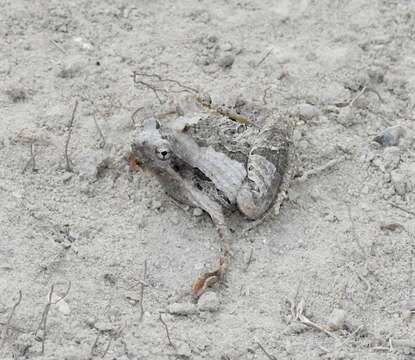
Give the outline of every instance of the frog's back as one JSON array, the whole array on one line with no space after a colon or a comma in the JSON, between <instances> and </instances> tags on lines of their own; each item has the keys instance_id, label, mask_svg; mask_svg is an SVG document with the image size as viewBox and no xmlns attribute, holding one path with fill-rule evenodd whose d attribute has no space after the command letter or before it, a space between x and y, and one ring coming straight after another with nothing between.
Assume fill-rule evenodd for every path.
<instances>
[{"instance_id":1,"label":"frog's back","mask_svg":"<svg viewBox=\"0 0 415 360\"><path fill-rule=\"evenodd\" d=\"M254 144L255 139L259 132L257 128L251 125L247 125L241 124L226 117L218 114L208 114L201 117L198 122L188 127L186 131L201 147L211 147L217 152L223 153L232 159L245 164L249 155L250 150Z\"/></svg>"}]
</instances>

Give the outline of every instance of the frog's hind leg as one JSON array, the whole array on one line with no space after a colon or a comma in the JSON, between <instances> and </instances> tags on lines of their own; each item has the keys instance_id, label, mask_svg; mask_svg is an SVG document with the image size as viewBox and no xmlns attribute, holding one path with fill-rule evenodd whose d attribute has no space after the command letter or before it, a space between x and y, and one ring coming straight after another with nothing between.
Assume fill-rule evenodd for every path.
<instances>
[{"instance_id":1,"label":"frog's hind leg","mask_svg":"<svg viewBox=\"0 0 415 360\"><path fill-rule=\"evenodd\" d=\"M290 142L288 129L274 118L269 120L255 140L248 157L247 168L247 177L238 192L237 199L237 204L240 211L249 218L254 220L259 218L267 211L277 198L283 179L288 167Z\"/></svg>"}]
</instances>

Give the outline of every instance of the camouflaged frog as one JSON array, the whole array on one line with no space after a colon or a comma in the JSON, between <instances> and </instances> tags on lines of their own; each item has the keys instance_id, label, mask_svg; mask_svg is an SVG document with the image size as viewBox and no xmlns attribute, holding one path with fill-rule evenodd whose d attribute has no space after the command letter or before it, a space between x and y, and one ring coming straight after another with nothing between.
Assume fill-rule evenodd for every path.
<instances>
[{"instance_id":1,"label":"camouflaged frog","mask_svg":"<svg viewBox=\"0 0 415 360\"><path fill-rule=\"evenodd\" d=\"M144 119L142 126L136 130L132 143L132 147L142 166L150 169L157 177L168 194L175 199L183 203L200 208L207 212L219 229L226 227L224 212L237 209L248 218L253 220L261 218L275 202L283 184L286 183L292 149L290 138L290 127L287 121L270 110L250 105L240 100L231 108L212 106L210 98L204 97L179 103L171 116L150 116Z\"/></svg>"}]
</instances>

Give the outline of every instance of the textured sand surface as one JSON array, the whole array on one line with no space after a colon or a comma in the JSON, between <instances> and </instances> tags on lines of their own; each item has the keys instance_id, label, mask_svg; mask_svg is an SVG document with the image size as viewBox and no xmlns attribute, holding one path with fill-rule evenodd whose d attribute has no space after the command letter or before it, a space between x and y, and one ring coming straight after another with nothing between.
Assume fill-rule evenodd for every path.
<instances>
[{"instance_id":1,"label":"textured sand surface","mask_svg":"<svg viewBox=\"0 0 415 360\"><path fill-rule=\"evenodd\" d=\"M46 1L0 0L0 359L219 359L223 360L284 359L413 359L415 355L415 136L414 121L415 89L415 4L411 1L350 0L160 1ZM158 86L156 93L147 86L133 83L133 72L158 75L211 94L217 104L242 95L249 100L297 114L298 122L294 136L301 172L312 171L333 161L338 163L294 184L278 216L272 216L249 233L235 232L233 266L224 284L218 285L195 305L190 302L189 289L196 276L215 267L221 243L207 215L197 216L174 205L150 174L118 165L128 151L134 110L152 103L155 110L180 86L171 82L157 82L155 77L140 77L141 81ZM330 322L341 327L329 334L292 320L290 303L303 304L305 317L323 328ZM66 171L64 150L75 100L78 104L68 149L72 172ZM46 319L46 336L39 327L48 299L55 303L71 283L67 297L51 306ZM396 146L380 145L372 140L384 130L399 125L386 133L386 139L399 140ZM139 314L144 263L146 267L142 320ZM20 289L23 297L13 311ZM36 171L30 161L33 149Z\"/></svg>"}]
</instances>

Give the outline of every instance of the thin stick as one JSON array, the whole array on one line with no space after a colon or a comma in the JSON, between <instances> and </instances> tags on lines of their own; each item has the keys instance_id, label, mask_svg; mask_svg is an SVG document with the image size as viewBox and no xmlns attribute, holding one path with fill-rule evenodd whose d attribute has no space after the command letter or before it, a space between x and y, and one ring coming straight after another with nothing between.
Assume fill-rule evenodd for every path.
<instances>
[{"instance_id":1,"label":"thin stick","mask_svg":"<svg viewBox=\"0 0 415 360\"><path fill-rule=\"evenodd\" d=\"M99 339L101 335L101 331L99 331L91 348L90 353L90 358L93 358L95 355L95 350Z\"/></svg>"},{"instance_id":2,"label":"thin stick","mask_svg":"<svg viewBox=\"0 0 415 360\"><path fill-rule=\"evenodd\" d=\"M271 53L273 51L272 47L263 57L257 64L256 67L257 68L262 64Z\"/></svg>"},{"instance_id":3,"label":"thin stick","mask_svg":"<svg viewBox=\"0 0 415 360\"><path fill-rule=\"evenodd\" d=\"M357 271L356 272L356 273L360 280L364 282L367 288L365 294L365 302L368 299L372 289L372 287L368 280L362 275Z\"/></svg>"},{"instance_id":4,"label":"thin stick","mask_svg":"<svg viewBox=\"0 0 415 360\"><path fill-rule=\"evenodd\" d=\"M155 78L161 82L168 82L173 83L183 88L184 89L192 91L190 92L198 93L198 91L190 86L184 85L178 81L173 79L164 78L164 80L160 75L156 74L153 74L139 73L135 71L134 70L133 75L135 80L137 75L146 77L150 77Z\"/></svg>"},{"instance_id":5,"label":"thin stick","mask_svg":"<svg viewBox=\"0 0 415 360\"><path fill-rule=\"evenodd\" d=\"M315 323L310 320L305 316L301 314L299 314L298 319L303 324L318 330L323 332L329 336L337 340L338 338L338 337L323 327Z\"/></svg>"},{"instance_id":6,"label":"thin stick","mask_svg":"<svg viewBox=\"0 0 415 360\"><path fill-rule=\"evenodd\" d=\"M277 360L277 358L273 355L272 355L266 351L264 347L258 342L257 343L258 346L265 355L269 360Z\"/></svg>"},{"instance_id":7,"label":"thin stick","mask_svg":"<svg viewBox=\"0 0 415 360\"><path fill-rule=\"evenodd\" d=\"M357 235L355 227L354 222L351 215L351 209L349 205L347 207L349 220L351 224L351 230L353 238L356 243L362 254L363 258L366 258L367 255L365 250L361 244Z\"/></svg>"},{"instance_id":8,"label":"thin stick","mask_svg":"<svg viewBox=\"0 0 415 360\"><path fill-rule=\"evenodd\" d=\"M93 117L97 130L101 139L100 146L100 148L104 147L106 143L106 140L102 131L97 121L96 116L94 113Z\"/></svg>"},{"instance_id":9,"label":"thin stick","mask_svg":"<svg viewBox=\"0 0 415 360\"><path fill-rule=\"evenodd\" d=\"M37 333L41 330L42 330L42 337L40 338L42 343L41 351L41 355L45 354L44 353L46 337L47 337L47 319L51 305L57 304L59 302L67 296L70 290L71 286L71 282L69 282L67 288L65 292L61 297L54 301L52 301L54 289L54 284L51 285L50 291L48 297L48 301L42 314L42 317L40 322L35 332L35 337L38 337Z\"/></svg>"},{"instance_id":10,"label":"thin stick","mask_svg":"<svg viewBox=\"0 0 415 360\"><path fill-rule=\"evenodd\" d=\"M58 49L63 53L66 55L67 55L67 53L59 44L54 41L55 40L50 39L50 42Z\"/></svg>"},{"instance_id":11,"label":"thin stick","mask_svg":"<svg viewBox=\"0 0 415 360\"><path fill-rule=\"evenodd\" d=\"M404 347L415 348L415 341L411 339L400 339L394 340L396 339L390 339L390 343L394 346L400 347Z\"/></svg>"},{"instance_id":12,"label":"thin stick","mask_svg":"<svg viewBox=\"0 0 415 360\"><path fill-rule=\"evenodd\" d=\"M26 164L25 165L22 171L22 174L24 174L27 169L31 163L32 165L32 172L36 172L37 171L36 167L35 158L34 145L32 142L30 145L30 157Z\"/></svg>"},{"instance_id":13,"label":"thin stick","mask_svg":"<svg viewBox=\"0 0 415 360\"><path fill-rule=\"evenodd\" d=\"M160 97L158 93L158 91L163 91L163 89L159 89L154 86L151 84L145 82L141 80L138 80L134 78L134 82L135 84L139 84L143 85L148 88L152 90L158 100L160 104L163 104L163 102Z\"/></svg>"},{"instance_id":14,"label":"thin stick","mask_svg":"<svg viewBox=\"0 0 415 360\"><path fill-rule=\"evenodd\" d=\"M78 100L76 100L75 103L70 121L68 125L68 135L65 144L65 148L64 155L66 163L66 171L71 172L73 171L71 165L70 160L68 154L68 148L70 140L72 133L73 125L75 117L75 115L78 105Z\"/></svg>"},{"instance_id":15,"label":"thin stick","mask_svg":"<svg viewBox=\"0 0 415 360\"><path fill-rule=\"evenodd\" d=\"M378 91L375 90L375 89L368 87L367 90L368 91L372 92L377 95L378 99L383 103L385 103L384 99L382 98L378 92Z\"/></svg>"},{"instance_id":16,"label":"thin stick","mask_svg":"<svg viewBox=\"0 0 415 360\"><path fill-rule=\"evenodd\" d=\"M31 142L30 151L32 162L32 172L36 172L36 170L37 172L35 159L34 144L32 143Z\"/></svg>"},{"instance_id":17,"label":"thin stick","mask_svg":"<svg viewBox=\"0 0 415 360\"><path fill-rule=\"evenodd\" d=\"M365 85L360 92L350 101L349 106L352 107L355 101L357 101L364 93L367 89L367 88Z\"/></svg>"},{"instance_id":18,"label":"thin stick","mask_svg":"<svg viewBox=\"0 0 415 360\"><path fill-rule=\"evenodd\" d=\"M392 203L390 203L391 206L400 210L407 213L408 214L415 216L415 212L411 211L400 206L396 204Z\"/></svg>"},{"instance_id":19,"label":"thin stick","mask_svg":"<svg viewBox=\"0 0 415 360\"><path fill-rule=\"evenodd\" d=\"M363 327L363 325L360 325L359 327L348 336L346 340L345 340L340 344L337 346L335 346L335 350L338 350L348 343L352 337L358 333Z\"/></svg>"},{"instance_id":20,"label":"thin stick","mask_svg":"<svg viewBox=\"0 0 415 360\"><path fill-rule=\"evenodd\" d=\"M253 247L251 247L250 253L248 259L244 270L245 272L247 271L249 267L252 262L253 256Z\"/></svg>"},{"instance_id":21,"label":"thin stick","mask_svg":"<svg viewBox=\"0 0 415 360\"><path fill-rule=\"evenodd\" d=\"M175 348L175 346L172 342L170 336L169 330L166 323L165 322L162 317L162 313L160 311L159 315L159 319L160 321L163 325L165 329L166 335L168 340L168 344L174 348Z\"/></svg>"},{"instance_id":22,"label":"thin stick","mask_svg":"<svg viewBox=\"0 0 415 360\"><path fill-rule=\"evenodd\" d=\"M333 159L329 161L325 164L319 167L310 170L305 172L302 176L297 179L297 182L302 183L309 179L308 178L312 176L320 173L342 162L346 159L344 156L342 156L336 159Z\"/></svg>"},{"instance_id":23,"label":"thin stick","mask_svg":"<svg viewBox=\"0 0 415 360\"><path fill-rule=\"evenodd\" d=\"M267 103L266 99L268 95L268 92L271 88L271 86L267 87L264 91L263 98L263 104L266 105L267 105Z\"/></svg>"},{"instance_id":24,"label":"thin stick","mask_svg":"<svg viewBox=\"0 0 415 360\"><path fill-rule=\"evenodd\" d=\"M147 260L145 260L144 263L143 274L143 278L141 282L140 283L140 299L139 297L140 312L139 321L142 321L144 314L143 297L144 299L144 289L146 285L145 280L146 282L147 268Z\"/></svg>"},{"instance_id":25,"label":"thin stick","mask_svg":"<svg viewBox=\"0 0 415 360\"><path fill-rule=\"evenodd\" d=\"M19 295L18 299L14 304L9 315L6 323L3 329L1 337L2 337L2 340L0 344L0 350L2 349L6 341L8 332L9 330L11 321L16 309L21 302L22 298L22 292L23 291L19 290Z\"/></svg>"},{"instance_id":26,"label":"thin stick","mask_svg":"<svg viewBox=\"0 0 415 360\"><path fill-rule=\"evenodd\" d=\"M103 355L101 357L102 359L105 358L105 357L107 354L111 346L113 339L113 337L110 337L110 338L104 351Z\"/></svg>"},{"instance_id":27,"label":"thin stick","mask_svg":"<svg viewBox=\"0 0 415 360\"><path fill-rule=\"evenodd\" d=\"M144 109L144 107L140 107L136 109L131 116L132 125L135 127L136 124L135 119L135 118L138 113L139 112Z\"/></svg>"}]
</instances>

